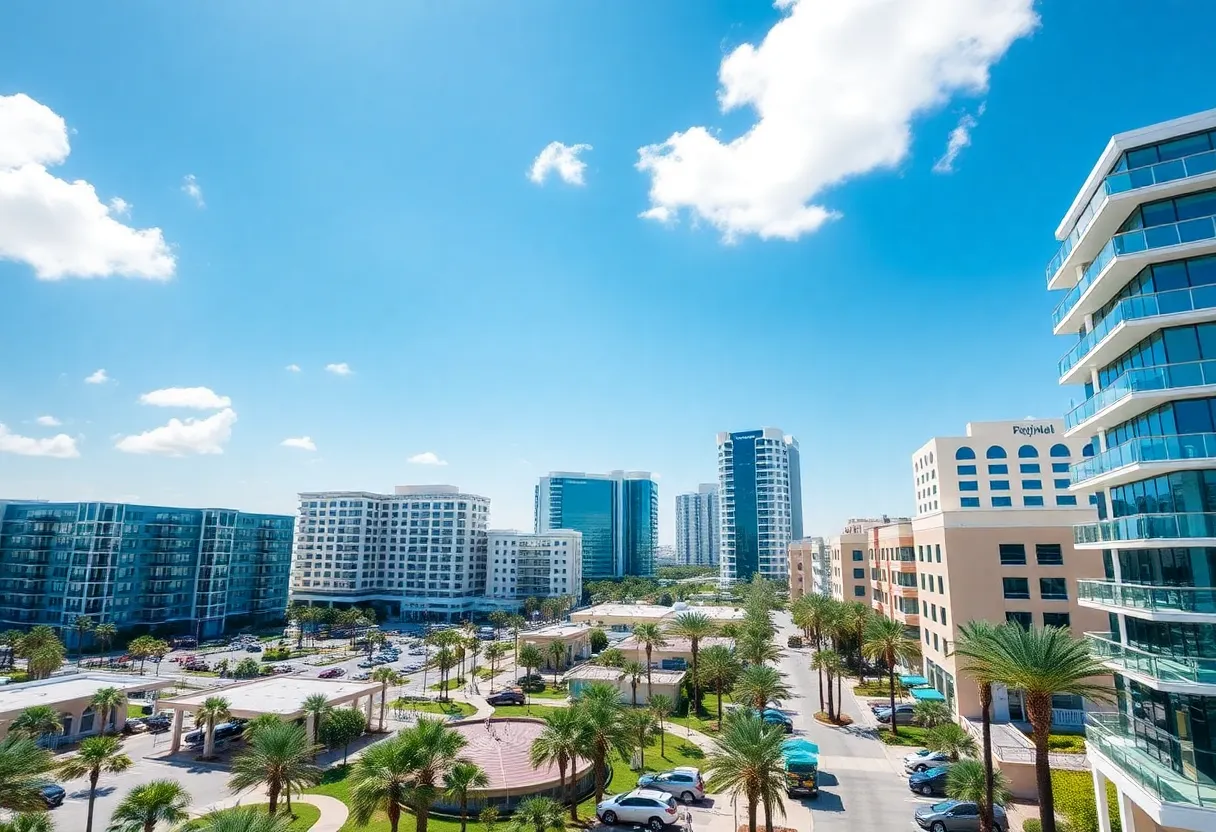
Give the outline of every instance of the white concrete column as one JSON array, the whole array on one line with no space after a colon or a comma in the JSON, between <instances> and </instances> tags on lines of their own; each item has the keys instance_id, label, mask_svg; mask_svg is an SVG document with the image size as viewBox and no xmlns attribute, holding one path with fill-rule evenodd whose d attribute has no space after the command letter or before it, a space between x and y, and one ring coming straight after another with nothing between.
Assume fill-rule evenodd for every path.
<instances>
[{"instance_id":1,"label":"white concrete column","mask_svg":"<svg viewBox=\"0 0 1216 832\"><path fill-rule=\"evenodd\" d=\"M183 711L175 708L173 714L171 730L171 738L170 753L175 753L179 751L181 742L183 715Z\"/></svg>"},{"instance_id":2,"label":"white concrete column","mask_svg":"<svg viewBox=\"0 0 1216 832\"><path fill-rule=\"evenodd\" d=\"M1118 789L1118 800L1120 820L1122 832L1136 832L1134 817L1134 805L1126 793Z\"/></svg>"},{"instance_id":3,"label":"white concrete column","mask_svg":"<svg viewBox=\"0 0 1216 832\"><path fill-rule=\"evenodd\" d=\"M370 693L366 698L364 706L364 711L366 720L369 730L371 729L372 723L373 706L374 696Z\"/></svg>"},{"instance_id":4,"label":"white concrete column","mask_svg":"<svg viewBox=\"0 0 1216 832\"><path fill-rule=\"evenodd\" d=\"M310 712L305 715L305 722L306 734L310 742L316 742L315 729L315 715Z\"/></svg>"},{"instance_id":5,"label":"white concrete column","mask_svg":"<svg viewBox=\"0 0 1216 832\"><path fill-rule=\"evenodd\" d=\"M1108 802L1106 798L1106 793L1108 780L1101 772L1097 766L1093 766L1092 773L1098 819L1098 832L1111 832L1111 826Z\"/></svg>"}]
</instances>

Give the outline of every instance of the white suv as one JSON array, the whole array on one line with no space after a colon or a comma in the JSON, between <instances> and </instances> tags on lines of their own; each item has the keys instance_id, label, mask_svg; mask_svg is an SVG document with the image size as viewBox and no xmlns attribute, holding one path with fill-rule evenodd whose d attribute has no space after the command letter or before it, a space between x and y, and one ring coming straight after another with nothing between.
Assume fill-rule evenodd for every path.
<instances>
[{"instance_id":1,"label":"white suv","mask_svg":"<svg viewBox=\"0 0 1216 832\"><path fill-rule=\"evenodd\" d=\"M670 793L653 789L639 788L630 792L610 797L597 805L596 814L603 823L610 825L621 823L634 823L644 825L654 832L661 832L666 825L675 823L678 817L677 804Z\"/></svg>"},{"instance_id":2,"label":"white suv","mask_svg":"<svg viewBox=\"0 0 1216 832\"><path fill-rule=\"evenodd\" d=\"M682 766L667 771L644 775L639 778L638 785L645 788L665 791L677 797L683 802L688 803L703 799L705 795L705 784L698 769L690 766Z\"/></svg>"}]
</instances>

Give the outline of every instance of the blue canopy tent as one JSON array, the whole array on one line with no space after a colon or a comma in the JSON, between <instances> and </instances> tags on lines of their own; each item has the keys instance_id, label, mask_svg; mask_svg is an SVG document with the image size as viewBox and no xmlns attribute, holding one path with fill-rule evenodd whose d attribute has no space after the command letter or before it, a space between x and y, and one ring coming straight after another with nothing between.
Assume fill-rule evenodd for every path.
<instances>
[{"instance_id":1,"label":"blue canopy tent","mask_svg":"<svg viewBox=\"0 0 1216 832\"><path fill-rule=\"evenodd\" d=\"M933 688L914 688L910 690L911 697L919 701L945 701L945 696L940 692Z\"/></svg>"},{"instance_id":2,"label":"blue canopy tent","mask_svg":"<svg viewBox=\"0 0 1216 832\"><path fill-rule=\"evenodd\" d=\"M819 751L818 745L802 738L792 738L785 740L782 744L782 753L788 757L793 756L810 756L814 757L818 755Z\"/></svg>"},{"instance_id":3,"label":"blue canopy tent","mask_svg":"<svg viewBox=\"0 0 1216 832\"><path fill-rule=\"evenodd\" d=\"M918 675L903 675L897 678L899 678L900 683L906 687L915 687L927 685L929 682L925 677Z\"/></svg>"}]
</instances>

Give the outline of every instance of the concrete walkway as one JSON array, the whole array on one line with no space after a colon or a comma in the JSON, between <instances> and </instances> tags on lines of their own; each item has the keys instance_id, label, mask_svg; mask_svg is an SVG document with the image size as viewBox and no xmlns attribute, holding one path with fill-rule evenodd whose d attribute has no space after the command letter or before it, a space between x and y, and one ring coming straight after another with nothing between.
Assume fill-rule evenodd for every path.
<instances>
[{"instance_id":1,"label":"concrete walkway","mask_svg":"<svg viewBox=\"0 0 1216 832\"><path fill-rule=\"evenodd\" d=\"M349 814L346 805L336 798L315 794L293 795L292 805L307 804L316 807L320 812L320 817L308 832L337 832L346 822ZM192 807L189 811L192 816L199 817L224 809L244 805L258 805L269 801L264 789L252 789L202 807ZM280 808L285 804L280 796Z\"/></svg>"}]
</instances>

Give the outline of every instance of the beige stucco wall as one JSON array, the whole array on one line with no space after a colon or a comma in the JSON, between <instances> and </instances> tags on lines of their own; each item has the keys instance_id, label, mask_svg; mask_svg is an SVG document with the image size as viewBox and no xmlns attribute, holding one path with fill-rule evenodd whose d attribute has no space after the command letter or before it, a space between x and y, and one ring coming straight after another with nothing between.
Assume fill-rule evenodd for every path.
<instances>
[{"instance_id":1,"label":"beige stucco wall","mask_svg":"<svg viewBox=\"0 0 1216 832\"><path fill-rule=\"evenodd\" d=\"M869 604L872 598L866 554L869 543L867 531L858 532L847 532L831 539L831 574L832 594L837 600L858 601ZM862 559L857 561L853 560L853 551L862 552ZM860 569L862 574L857 578L854 573L854 569ZM859 586L861 590L861 595L856 591Z\"/></svg>"},{"instance_id":2,"label":"beige stucco wall","mask_svg":"<svg viewBox=\"0 0 1216 832\"><path fill-rule=\"evenodd\" d=\"M818 546L812 546L810 539L790 542L787 553L788 561L788 573L790 577L790 600L793 601L802 596L813 592L813 579L812 566Z\"/></svg>"}]
</instances>

